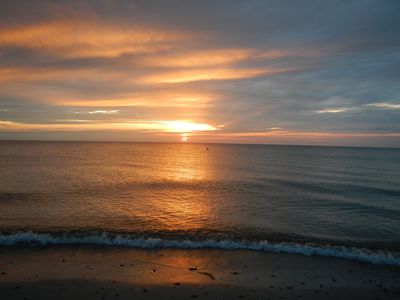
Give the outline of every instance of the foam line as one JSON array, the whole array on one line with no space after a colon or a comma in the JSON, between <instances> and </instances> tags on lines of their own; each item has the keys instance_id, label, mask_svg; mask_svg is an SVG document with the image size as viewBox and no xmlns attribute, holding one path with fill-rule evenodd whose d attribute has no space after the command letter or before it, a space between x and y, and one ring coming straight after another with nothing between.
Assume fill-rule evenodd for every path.
<instances>
[{"instance_id":1,"label":"foam line","mask_svg":"<svg viewBox=\"0 0 400 300\"><path fill-rule=\"evenodd\" d=\"M24 232L19 232L11 234L0 234L0 245L6 246L29 245L33 246L54 245L97 245L118 246L144 248L166 248L199 249L208 248L215 249L238 250L250 250L270 252L300 254L309 256L315 255L348 259L377 264L395 265L400 267L400 253L393 252L382 250L372 250L361 248L330 245L318 245L311 243L299 244L301 243L284 242L272 243L266 240L256 241L224 239L219 240L213 239L194 240L188 239L169 239L153 237L142 237L131 234L115 234L104 232L92 232L83 234L69 233L46 233Z\"/></svg>"}]
</instances>

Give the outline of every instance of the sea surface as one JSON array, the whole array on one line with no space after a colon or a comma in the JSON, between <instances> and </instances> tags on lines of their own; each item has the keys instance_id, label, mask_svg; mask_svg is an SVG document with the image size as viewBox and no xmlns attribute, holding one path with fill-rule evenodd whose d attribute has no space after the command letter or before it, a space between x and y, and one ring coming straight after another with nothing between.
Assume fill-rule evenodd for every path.
<instances>
[{"instance_id":1,"label":"sea surface","mask_svg":"<svg viewBox=\"0 0 400 300\"><path fill-rule=\"evenodd\" d=\"M159 247L242 249L330 256L383 264L400 265L400 149L302 146L142 143L30 142L0 142L0 245L7 246L23 245L36 246L59 244L103 245L152 248Z\"/></svg>"}]
</instances>

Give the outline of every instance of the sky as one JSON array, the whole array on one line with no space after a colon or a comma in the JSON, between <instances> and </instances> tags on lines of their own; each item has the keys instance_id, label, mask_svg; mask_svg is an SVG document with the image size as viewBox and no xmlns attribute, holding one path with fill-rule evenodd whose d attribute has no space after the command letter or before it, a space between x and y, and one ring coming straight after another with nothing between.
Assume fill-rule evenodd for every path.
<instances>
[{"instance_id":1,"label":"sky","mask_svg":"<svg viewBox=\"0 0 400 300\"><path fill-rule=\"evenodd\" d=\"M210 0L76 1L14 1L2 0L0 4L0 140L62 140L250 143L400 147L400 0L310 1Z\"/></svg>"}]
</instances>

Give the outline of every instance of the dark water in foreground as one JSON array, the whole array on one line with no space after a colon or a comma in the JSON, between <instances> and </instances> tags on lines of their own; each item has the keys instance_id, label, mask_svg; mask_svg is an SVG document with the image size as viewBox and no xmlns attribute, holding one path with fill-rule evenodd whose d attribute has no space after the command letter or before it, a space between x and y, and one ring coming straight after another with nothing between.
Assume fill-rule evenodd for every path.
<instances>
[{"instance_id":1,"label":"dark water in foreground","mask_svg":"<svg viewBox=\"0 0 400 300\"><path fill-rule=\"evenodd\" d=\"M400 149L288 146L131 143L19 142L0 142L0 245L31 244L96 244L147 247L169 247L198 248L207 247L316 254L349 258L379 263L400 264Z\"/></svg>"}]
</instances>

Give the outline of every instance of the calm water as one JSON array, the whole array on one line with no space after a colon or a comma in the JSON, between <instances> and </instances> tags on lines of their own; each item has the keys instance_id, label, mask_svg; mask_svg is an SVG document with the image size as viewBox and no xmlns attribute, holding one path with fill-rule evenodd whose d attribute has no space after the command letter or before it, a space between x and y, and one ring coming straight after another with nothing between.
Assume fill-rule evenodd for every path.
<instances>
[{"instance_id":1,"label":"calm water","mask_svg":"<svg viewBox=\"0 0 400 300\"><path fill-rule=\"evenodd\" d=\"M400 149L288 146L131 143L0 142L0 243L9 245L23 243L45 244L54 243L87 243L148 247L200 247L241 248L339 256L386 263L400 264L398 253L400 246Z\"/></svg>"}]
</instances>

